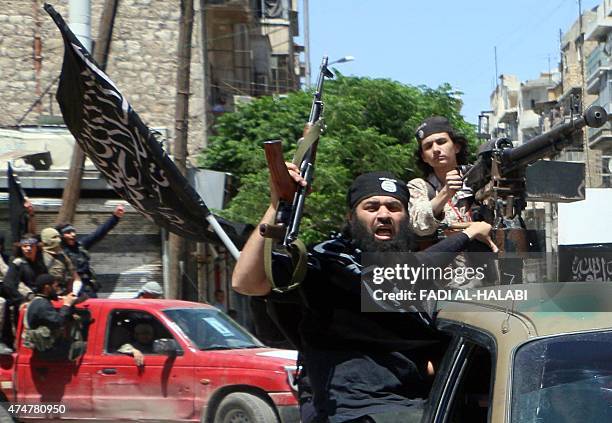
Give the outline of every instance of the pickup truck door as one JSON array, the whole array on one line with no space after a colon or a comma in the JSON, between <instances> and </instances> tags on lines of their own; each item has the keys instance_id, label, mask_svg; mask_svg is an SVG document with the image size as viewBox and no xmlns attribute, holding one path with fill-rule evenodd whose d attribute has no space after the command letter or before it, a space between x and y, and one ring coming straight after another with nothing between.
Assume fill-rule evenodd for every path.
<instances>
[{"instance_id":1,"label":"pickup truck door","mask_svg":"<svg viewBox=\"0 0 612 423\"><path fill-rule=\"evenodd\" d=\"M100 338L104 341L95 360L95 372L93 378L93 405L96 418L154 420L189 419L194 417L194 363L193 356L185 346L181 346L182 351L179 355L171 356L149 353L145 353L144 366L138 367L132 355L118 353L119 347L128 343L135 343L133 336L134 328L140 324L153 325L156 339L165 338L173 338L179 342L162 320L145 310L109 308L106 323Z\"/></svg>"},{"instance_id":2,"label":"pickup truck door","mask_svg":"<svg viewBox=\"0 0 612 423\"><path fill-rule=\"evenodd\" d=\"M21 332L24 328L19 324L16 382L16 395L18 403L38 404L42 402L61 404L65 406L65 413L61 413L63 418L90 418L92 414L92 379L95 344L95 337L97 321L97 309L90 304L84 303L74 312L86 323L83 330L87 343L85 354L75 361L64 360L56 361L50 361L42 359L31 350L23 346Z\"/></svg>"}]
</instances>

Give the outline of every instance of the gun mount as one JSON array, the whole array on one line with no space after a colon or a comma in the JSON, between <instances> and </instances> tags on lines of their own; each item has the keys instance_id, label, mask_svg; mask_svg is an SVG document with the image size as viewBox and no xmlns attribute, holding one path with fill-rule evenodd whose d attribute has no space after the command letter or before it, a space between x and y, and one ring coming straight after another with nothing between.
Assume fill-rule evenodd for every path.
<instances>
[{"instance_id":1,"label":"gun mount","mask_svg":"<svg viewBox=\"0 0 612 423\"><path fill-rule=\"evenodd\" d=\"M597 128L603 126L608 120L608 116L605 110L598 106L592 106L581 116L566 123L556 126L549 131L537 136L517 147L507 138L501 138L489 141L481 146L476 164L465 173L464 178L466 185L474 191L477 201L484 203L503 201L505 204L495 204L496 207L502 206L506 211L505 216L509 218L519 215L521 210L520 203L525 191L525 171L526 167L542 159L556 154L573 143L575 134L586 126ZM509 204L514 201L520 204Z\"/></svg>"},{"instance_id":2,"label":"gun mount","mask_svg":"<svg viewBox=\"0 0 612 423\"><path fill-rule=\"evenodd\" d=\"M517 230L525 230L521 215L526 205L526 171L529 166L544 158L550 157L574 143L575 135L586 126L596 128L603 126L608 120L608 115L602 107L593 106L585 111L583 115L563 124L557 126L517 147L507 138L491 140L482 145L479 151L477 163L464 174L465 184L474 191L481 219L491 223L495 230L501 230L496 234L498 245L502 250L515 235L506 234L502 237L499 232ZM516 248L509 249L515 251L526 251L524 235L511 242Z\"/></svg>"}]
</instances>

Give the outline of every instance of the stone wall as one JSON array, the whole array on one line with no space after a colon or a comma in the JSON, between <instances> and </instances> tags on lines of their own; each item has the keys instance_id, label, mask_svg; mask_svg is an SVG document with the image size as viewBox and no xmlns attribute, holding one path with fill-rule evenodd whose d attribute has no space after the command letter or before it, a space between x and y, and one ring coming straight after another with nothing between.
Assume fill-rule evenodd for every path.
<instances>
[{"instance_id":1,"label":"stone wall","mask_svg":"<svg viewBox=\"0 0 612 423\"><path fill-rule=\"evenodd\" d=\"M176 83L176 58L180 12L178 0L120 0L116 18L107 72L146 124L151 127L167 127L171 140L174 132L174 119ZM42 92L50 86L49 94L45 95L39 109L35 107L22 124L36 124L39 115L59 114L59 108L54 98L63 55L63 43L59 32L51 19L42 8L42 0L3 0L0 12L0 90L3 100L0 104L0 126L11 126L16 124L38 97L37 92ZM201 67L197 14L193 34L192 67L189 133L190 139L189 149L192 154L201 147L202 131L202 120L200 116L202 105ZM92 39L96 39L104 0L92 0ZM35 71L34 44L38 21L42 45L42 56L40 73ZM68 21L68 0L56 0L51 2L58 12Z\"/></svg>"}]
</instances>

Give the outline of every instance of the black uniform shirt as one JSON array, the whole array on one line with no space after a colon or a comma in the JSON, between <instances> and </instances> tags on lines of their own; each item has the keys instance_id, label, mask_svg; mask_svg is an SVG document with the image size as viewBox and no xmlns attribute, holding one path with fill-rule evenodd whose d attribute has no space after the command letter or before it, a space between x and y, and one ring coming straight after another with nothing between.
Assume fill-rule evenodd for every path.
<instances>
[{"instance_id":1,"label":"black uniform shirt","mask_svg":"<svg viewBox=\"0 0 612 423\"><path fill-rule=\"evenodd\" d=\"M343 422L366 415L388 412L414 406L422 384L417 348L437 342L438 336L426 323L423 315L416 313L361 313L361 273L360 254L347 239L339 238L315 246L309 255L307 275L300 288L287 294L272 293L269 298L275 305L276 320L283 331L298 347L304 370L299 384L302 419L305 423L318 421ZM468 238L464 233L448 238L427 251L457 252L466 246ZM274 262L275 281L290 280L291 269L289 258L275 254ZM427 262L426 253L419 253L423 261ZM296 313L301 313L301 318L296 318Z\"/></svg>"}]
</instances>

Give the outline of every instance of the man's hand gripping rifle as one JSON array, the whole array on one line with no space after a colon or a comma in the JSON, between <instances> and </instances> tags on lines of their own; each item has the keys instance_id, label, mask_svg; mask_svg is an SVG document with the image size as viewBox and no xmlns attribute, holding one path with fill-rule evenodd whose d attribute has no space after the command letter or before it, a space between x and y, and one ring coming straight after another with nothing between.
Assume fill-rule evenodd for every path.
<instances>
[{"instance_id":1,"label":"man's hand gripping rifle","mask_svg":"<svg viewBox=\"0 0 612 423\"><path fill-rule=\"evenodd\" d=\"M299 141L292 163L299 167L301 175L307 184L299 187L289 174L283 158L282 145L281 140L265 141L264 147L272 184L278 196L277 212L274 224L261 224L260 229L261 235L266 238L265 243L265 268L268 279L272 285L272 289L278 292L284 292L299 286L305 276L307 256L306 248L304 244L298 237L306 196L313 180L317 143L324 128L323 121L323 112L324 104L322 100L323 88L325 78L333 78L333 73L327 68L328 62L328 57L324 56L321 65L309 118L304 128L303 137ZM271 264L273 250L276 248L282 250L291 256L294 269L290 284L286 286L277 286L274 281Z\"/></svg>"}]
</instances>

